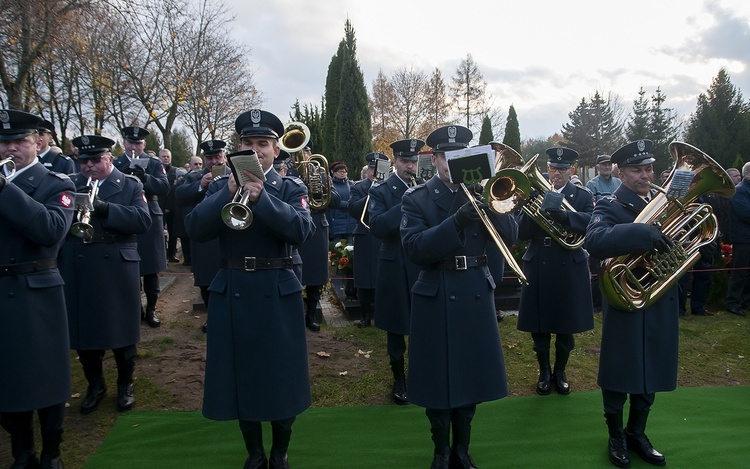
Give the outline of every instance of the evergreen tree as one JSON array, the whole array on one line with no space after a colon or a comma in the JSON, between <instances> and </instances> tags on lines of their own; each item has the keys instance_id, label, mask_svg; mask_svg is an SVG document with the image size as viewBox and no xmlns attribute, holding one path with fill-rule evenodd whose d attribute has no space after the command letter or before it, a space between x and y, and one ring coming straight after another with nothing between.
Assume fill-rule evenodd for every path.
<instances>
[{"instance_id":1,"label":"evergreen tree","mask_svg":"<svg viewBox=\"0 0 750 469\"><path fill-rule=\"evenodd\" d=\"M568 114L571 122L563 125L563 136L568 144L580 154L579 164L583 166L593 166L597 155L605 153L619 147L623 142L623 125L618 119L613 108L612 98L608 101L597 91L588 103L583 97L576 110Z\"/></svg>"},{"instance_id":2,"label":"evergreen tree","mask_svg":"<svg viewBox=\"0 0 750 469\"><path fill-rule=\"evenodd\" d=\"M339 44L337 52L332 58L329 64L324 97L327 109L332 111L326 114L323 120L322 144L320 149L333 158L335 155L335 129L337 120L335 116L338 109L340 93L342 63L345 53L346 43L343 38ZM347 25L349 24L347 19Z\"/></svg>"},{"instance_id":3,"label":"evergreen tree","mask_svg":"<svg viewBox=\"0 0 750 469\"><path fill-rule=\"evenodd\" d=\"M509 109L508 116L506 122L505 131L503 139L503 143L514 149L521 155L521 145L520 130L516 112L512 104Z\"/></svg>"},{"instance_id":4,"label":"evergreen tree","mask_svg":"<svg viewBox=\"0 0 750 469\"><path fill-rule=\"evenodd\" d=\"M748 143L750 131L748 115L750 111L748 104L744 102L741 94L731 82L729 74L722 68L713 80L707 92L698 95L696 111L691 116L687 129L687 142L699 148L711 156L724 168L730 167L738 157L744 161L748 161Z\"/></svg>"},{"instance_id":5,"label":"evergreen tree","mask_svg":"<svg viewBox=\"0 0 750 469\"><path fill-rule=\"evenodd\" d=\"M187 129L179 127L174 130L171 137L171 141L170 150L172 154L172 166L179 168L189 161L190 157L193 156L194 145L190 133Z\"/></svg>"},{"instance_id":6,"label":"evergreen tree","mask_svg":"<svg viewBox=\"0 0 750 469\"><path fill-rule=\"evenodd\" d=\"M485 145L494 140L494 136L492 130L492 123L489 116L485 115L483 119L481 130L478 143L481 145Z\"/></svg>"},{"instance_id":7,"label":"evergreen tree","mask_svg":"<svg viewBox=\"0 0 750 469\"><path fill-rule=\"evenodd\" d=\"M371 121L368 97L363 75L356 57L356 41L351 23L347 20L345 27L345 45L342 63L338 107L335 118L335 137L334 141L335 149L332 153L335 161L344 161L351 169L360 168L365 164L365 155L372 151L372 138Z\"/></svg>"},{"instance_id":8,"label":"evergreen tree","mask_svg":"<svg viewBox=\"0 0 750 469\"><path fill-rule=\"evenodd\" d=\"M162 141L160 137L160 133L152 127L147 129L150 133L145 139L146 145L144 151L145 152L149 150L154 151L157 155L162 146Z\"/></svg>"},{"instance_id":9,"label":"evergreen tree","mask_svg":"<svg viewBox=\"0 0 750 469\"><path fill-rule=\"evenodd\" d=\"M629 142L645 138L649 135L649 101L645 96L646 92L642 85L638 92L638 99L634 100L630 118L626 126L626 138Z\"/></svg>"},{"instance_id":10,"label":"evergreen tree","mask_svg":"<svg viewBox=\"0 0 750 469\"><path fill-rule=\"evenodd\" d=\"M657 86L656 94L651 96L651 106L649 110L649 127L648 138L654 142L654 154L656 158L654 165L655 172L661 173L661 171L670 168L673 164L668 148L669 143L675 140L678 132L678 128L675 122L675 117L672 109L662 107L667 98L661 91Z\"/></svg>"}]
</instances>

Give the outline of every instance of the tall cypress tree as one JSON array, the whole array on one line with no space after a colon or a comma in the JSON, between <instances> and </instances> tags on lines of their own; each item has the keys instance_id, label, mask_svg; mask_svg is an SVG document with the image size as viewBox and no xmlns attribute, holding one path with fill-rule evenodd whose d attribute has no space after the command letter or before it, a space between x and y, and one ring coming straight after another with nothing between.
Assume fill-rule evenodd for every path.
<instances>
[{"instance_id":1,"label":"tall cypress tree","mask_svg":"<svg viewBox=\"0 0 750 469\"><path fill-rule=\"evenodd\" d=\"M521 154L521 144L520 129L516 111L515 110L512 104L509 109L508 116L506 121L505 132L503 140L503 143L509 146Z\"/></svg>"},{"instance_id":2,"label":"tall cypress tree","mask_svg":"<svg viewBox=\"0 0 750 469\"><path fill-rule=\"evenodd\" d=\"M335 117L329 115L327 119L335 119L334 150L332 154L337 161L343 161L352 169L359 169L365 162L365 155L372 151L372 139L371 120L368 97L363 75L356 57L356 45L355 32L348 19L345 25L345 33L339 91L339 101ZM329 103L329 112L333 110L333 106Z\"/></svg>"},{"instance_id":3,"label":"tall cypress tree","mask_svg":"<svg viewBox=\"0 0 750 469\"><path fill-rule=\"evenodd\" d=\"M630 119L626 126L625 134L628 141L633 141L645 138L649 135L649 101L645 96L646 92L642 86L641 86L638 93L638 99L634 100ZM614 151L615 149L610 150Z\"/></svg>"},{"instance_id":4,"label":"tall cypress tree","mask_svg":"<svg viewBox=\"0 0 750 469\"><path fill-rule=\"evenodd\" d=\"M335 153L335 136L336 120L335 116L339 105L341 73L343 58L345 54L346 44L344 38L339 44L337 52L332 58L328 68L325 91L325 97L326 109L331 111L325 113L322 125L322 140L320 150L333 157Z\"/></svg>"},{"instance_id":5,"label":"tall cypress tree","mask_svg":"<svg viewBox=\"0 0 750 469\"><path fill-rule=\"evenodd\" d=\"M492 124L491 119L486 114L483 119L479 139L478 141L479 145L485 145L494 140L494 136L492 130Z\"/></svg>"}]
</instances>

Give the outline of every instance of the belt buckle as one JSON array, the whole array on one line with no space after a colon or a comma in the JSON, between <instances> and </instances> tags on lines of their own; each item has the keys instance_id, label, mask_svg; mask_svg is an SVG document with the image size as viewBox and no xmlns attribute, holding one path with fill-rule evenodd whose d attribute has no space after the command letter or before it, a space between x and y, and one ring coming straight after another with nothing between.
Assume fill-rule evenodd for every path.
<instances>
[{"instance_id":1,"label":"belt buckle","mask_svg":"<svg viewBox=\"0 0 750 469\"><path fill-rule=\"evenodd\" d=\"M244 260L244 270L249 272L253 272L256 271L256 258L254 257L245 257Z\"/></svg>"},{"instance_id":2,"label":"belt buckle","mask_svg":"<svg viewBox=\"0 0 750 469\"><path fill-rule=\"evenodd\" d=\"M552 238L550 237L545 237L543 241L543 245L546 247L550 247L551 246Z\"/></svg>"},{"instance_id":3,"label":"belt buckle","mask_svg":"<svg viewBox=\"0 0 750 469\"><path fill-rule=\"evenodd\" d=\"M466 256L455 256L455 269L458 270L466 270L467 268L467 260Z\"/></svg>"}]
</instances>

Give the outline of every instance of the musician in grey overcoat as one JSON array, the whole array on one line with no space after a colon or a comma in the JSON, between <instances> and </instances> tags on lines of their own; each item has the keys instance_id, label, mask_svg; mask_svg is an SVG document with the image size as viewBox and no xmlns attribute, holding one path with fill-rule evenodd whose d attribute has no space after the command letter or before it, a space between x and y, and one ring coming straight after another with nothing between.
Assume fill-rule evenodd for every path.
<instances>
[{"instance_id":1,"label":"musician in grey overcoat","mask_svg":"<svg viewBox=\"0 0 750 469\"><path fill-rule=\"evenodd\" d=\"M536 392L541 395L549 394L554 386L559 394L569 394L570 388L566 373L566 368L570 354L575 345L574 334L593 329L594 325L588 253L581 246L573 249L560 245L557 240L544 230L537 221L521 210L518 215L519 239L531 241L523 257L523 271L529 284L522 286L517 326L518 330L531 333L534 351L539 365L539 375L536 385ZM560 207L537 214L573 235L569 238L582 241L594 207L593 195L589 190L570 182L573 167L579 152L565 147L553 147L545 151L549 157L547 169L550 176L551 188L545 196L560 194L574 210L566 210ZM550 363L551 334L555 334L555 355L554 368Z\"/></svg>"},{"instance_id":2,"label":"musician in grey overcoat","mask_svg":"<svg viewBox=\"0 0 750 469\"><path fill-rule=\"evenodd\" d=\"M170 187L166 172L160 159L145 153L145 138L150 134L146 129L134 126L121 128L122 140L124 153L115 160L114 164L122 173L134 175L142 182L152 222L148 231L138 236L138 251L141 258L140 265L140 273L143 280L143 289L146 299L146 305L141 314L141 319L151 327L159 327L161 323L155 312L158 296L160 290L158 274L166 270L167 263L163 213L158 201L158 197L163 197L168 194ZM147 161L146 168L131 164L134 160Z\"/></svg>"},{"instance_id":3,"label":"musician in grey overcoat","mask_svg":"<svg viewBox=\"0 0 750 469\"><path fill-rule=\"evenodd\" d=\"M57 267L57 254L72 221L74 186L67 175L50 172L37 158L38 133L37 128L43 119L29 113L13 110L0 110L0 160L13 162L4 164L0 172L0 292L0 424L10 435L14 467L38 467L40 462L35 451L33 421L34 411L38 413L42 439L41 462L49 467L61 466L60 443L62 439L65 404L71 394L69 342L62 276ZM9 170L15 165L15 173Z\"/></svg>"},{"instance_id":4,"label":"musician in grey overcoat","mask_svg":"<svg viewBox=\"0 0 750 469\"><path fill-rule=\"evenodd\" d=\"M373 184L369 191L370 198L367 209L371 233L382 242L379 253L375 297L375 326L387 332L387 348L393 377L392 398L396 404L403 405L408 403L405 370L406 337L409 333L411 304L409 291L416 280L420 268L405 256L400 236L401 210L401 199L406 190L417 183L416 174L419 150L424 146L425 141L417 139L406 139L391 143L394 159L394 171L387 179Z\"/></svg>"},{"instance_id":5,"label":"musician in grey overcoat","mask_svg":"<svg viewBox=\"0 0 750 469\"><path fill-rule=\"evenodd\" d=\"M221 218L222 208L231 201L237 190L235 177L222 178L209 186L206 196L186 217L186 227L191 238L200 242L219 237L222 267L209 287L210 296L203 415L214 420L239 420L248 453L246 467L264 467L267 461L262 440L261 421L271 421L273 440L270 457L271 467L285 467L293 422L311 403L301 283L292 269L291 249L312 237L314 227L308 207L306 186L297 178L280 176L272 167L284 126L276 116L266 111L252 110L239 115L234 125L240 138L239 154L257 155L265 175L264 181L246 169L243 173L247 179L243 187L254 220L245 230L230 229Z\"/></svg>"},{"instance_id":6,"label":"musician in grey overcoat","mask_svg":"<svg viewBox=\"0 0 750 469\"><path fill-rule=\"evenodd\" d=\"M406 255L422 269L411 290L412 296L408 380L410 401L425 408L430 423L434 448L433 468L475 467L468 450L472 420L478 403L504 398L508 393L503 353L496 320L494 298L495 281L488 267L486 250L493 242L486 227L457 181L451 182L445 152L467 147L472 138L471 130L461 126L448 126L437 129L428 136L427 143L433 150L432 160L437 169L437 175L424 184L408 190L402 200L401 234ZM512 245L517 235L517 225L514 216L489 213L487 218L507 246ZM452 446L450 442L451 427L453 431Z\"/></svg>"},{"instance_id":7,"label":"musician in grey overcoat","mask_svg":"<svg viewBox=\"0 0 750 469\"><path fill-rule=\"evenodd\" d=\"M651 464L662 465L666 463L664 456L654 449L644 432L648 416L657 392L675 390L677 383L679 311L676 283L650 306L632 311L616 308L603 298L603 319L598 384L602 390L605 418L609 431L609 460L618 467L629 467L629 449ZM653 180L653 143L649 140L638 140L625 145L612 154L611 159L621 170L622 183L612 196L597 201L585 238L585 246L595 258L606 259L628 254L644 254L648 252L669 252L673 241L656 227L646 223L632 223L656 193L649 185ZM630 401L629 415L626 427L623 431L623 407L629 395Z\"/></svg>"}]
</instances>

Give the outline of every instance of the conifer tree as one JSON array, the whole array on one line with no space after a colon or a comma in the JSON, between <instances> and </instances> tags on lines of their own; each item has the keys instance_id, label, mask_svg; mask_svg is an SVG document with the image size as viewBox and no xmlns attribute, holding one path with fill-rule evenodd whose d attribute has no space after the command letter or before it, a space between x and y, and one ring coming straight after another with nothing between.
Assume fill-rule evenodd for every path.
<instances>
[{"instance_id":1,"label":"conifer tree","mask_svg":"<svg viewBox=\"0 0 750 469\"><path fill-rule=\"evenodd\" d=\"M509 109L508 116L506 122L505 131L503 139L503 143L514 149L521 155L521 146L520 129L516 111L512 104Z\"/></svg>"},{"instance_id":2,"label":"conifer tree","mask_svg":"<svg viewBox=\"0 0 750 469\"><path fill-rule=\"evenodd\" d=\"M479 142L478 140L479 145L485 145L494 140L494 136L492 130L492 124L489 116L485 115L483 119L482 124L481 131L479 137Z\"/></svg>"}]
</instances>

